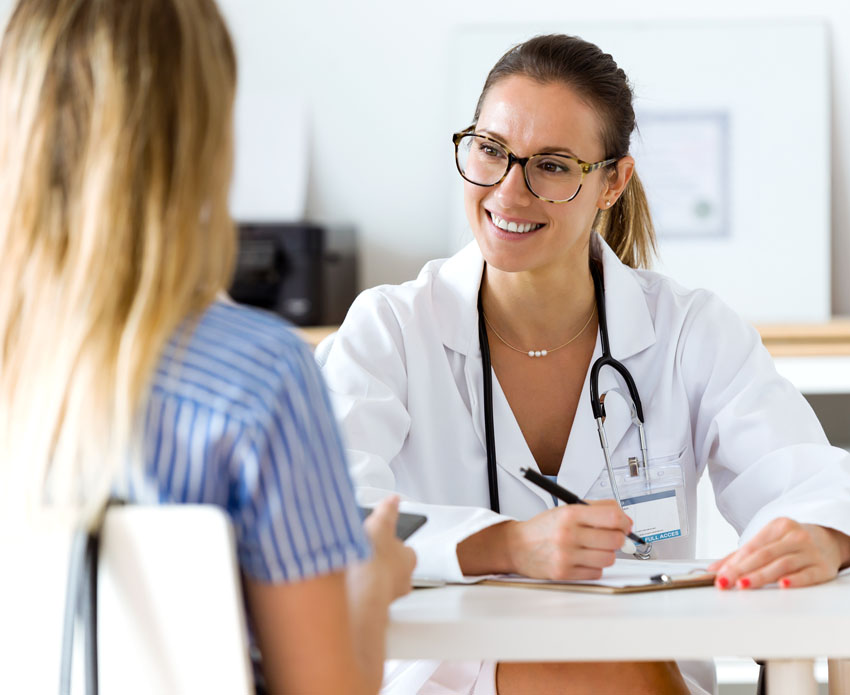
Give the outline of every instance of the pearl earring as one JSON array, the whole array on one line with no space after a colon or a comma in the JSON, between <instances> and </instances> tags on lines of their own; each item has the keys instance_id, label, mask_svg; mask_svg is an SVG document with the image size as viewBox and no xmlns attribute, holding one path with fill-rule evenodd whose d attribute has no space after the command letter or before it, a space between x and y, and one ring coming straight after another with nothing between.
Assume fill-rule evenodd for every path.
<instances>
[{"instance_id":1,"label":"pearl earring","mask_svg":"<svg viewBox=\"0 0 850 695\"><path fill-rule=\"evenodd\" d=\"M606 201L606 207L610 207L611 203L610 201Z\"/></svg>"}]
</instances>

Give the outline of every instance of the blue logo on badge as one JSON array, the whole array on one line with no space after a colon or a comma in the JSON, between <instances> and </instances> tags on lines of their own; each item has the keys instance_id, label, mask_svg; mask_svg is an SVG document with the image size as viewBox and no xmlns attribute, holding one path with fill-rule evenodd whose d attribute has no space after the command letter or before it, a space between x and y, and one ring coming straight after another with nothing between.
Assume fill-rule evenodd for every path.
<instances>
[{"instance_id":1,"label":"blue logo on badge","mask_svg":"<svg viewBox=\"0 0 850 695\"><path fill-rule=\"evenodd\" d=\"M677 537L681 536L681 530L677 528L677 530L655 534L650 536L643 536L644 540L649 543L659 540L663 540Z\"/></svg>"}]
</instances>

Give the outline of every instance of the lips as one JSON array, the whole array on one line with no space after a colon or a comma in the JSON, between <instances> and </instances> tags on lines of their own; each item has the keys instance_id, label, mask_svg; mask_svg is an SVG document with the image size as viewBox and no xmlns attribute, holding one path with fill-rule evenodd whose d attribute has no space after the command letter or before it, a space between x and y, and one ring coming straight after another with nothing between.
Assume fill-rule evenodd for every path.
<instances>
[{"instance_id":1,"label":"lips","mask_svg":"<svg viewBox=\"0 0 850 695\"><path fill-rule=\"evenodd\" d=\"M501 230L509 233L524 234L540 229L544 224L527 221L528 222L520 221L509 221L490 211L486 211L492 223Z\"/></svg>"}]
</instances>

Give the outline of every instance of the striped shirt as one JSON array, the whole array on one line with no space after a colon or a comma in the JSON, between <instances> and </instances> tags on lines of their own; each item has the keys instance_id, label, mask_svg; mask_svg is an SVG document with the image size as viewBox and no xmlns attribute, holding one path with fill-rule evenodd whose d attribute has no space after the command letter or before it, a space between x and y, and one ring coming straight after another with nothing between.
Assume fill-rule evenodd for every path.
<instances>
[{"instance_id":1,"label":"striped shirt","mask_svg":"<svg viewBox=\"0 0 850 695\"><path fill-rule=\"evenodd\" d=\"M189 331L180 331L166 348L154 376L144 425L144 470L134 472L126 488L130 502L167 504L180 503L216 504L228 511L234 526L240 565L247 574L258 581L289 582L333 571L369 555L369 546L361 525L339 435L324 386L311 353L279 317L254 309L215 301Z\"/></svg>"}]
</instances>

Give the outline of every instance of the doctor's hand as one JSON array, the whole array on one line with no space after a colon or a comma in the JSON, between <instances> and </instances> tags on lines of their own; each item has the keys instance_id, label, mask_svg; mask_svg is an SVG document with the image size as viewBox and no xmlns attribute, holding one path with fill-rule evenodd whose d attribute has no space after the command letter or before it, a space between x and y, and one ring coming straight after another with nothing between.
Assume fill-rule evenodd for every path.
<instances>
[{"instance_id":1,"label":"doctor's hand","mask_svg":"<svg viewBox=\"0 0 850 695\"><path fill-rule=\"evenodd\" d=\"M737 586L742 589L757 588L777 581L782 588L807 586L824 582L835 577L840 567L850 560L850 538L835 530L811 524L802 524L787 518L779 518L772 521L741 548L709 566L709 570L718 573L714 584L719 588L724 589Z\"/></svg>"},{"instance_id":2,"label":"doctor's hand","mask_svg":"<svg viewBox=\"0 0 850 695\"><path fill-rule=\"evenodd\" d=\"M529 577L548 579L596 579L602 576L602 569L614 564L616 551L623 547L627 532L631 530L632 520L622 511L614 500L598 500L585 505L564 505L545 511L526 521L514 522L508 530L508 546L514 571Z\"/></svg>"}]
</instances>

